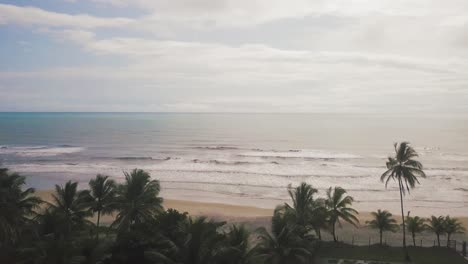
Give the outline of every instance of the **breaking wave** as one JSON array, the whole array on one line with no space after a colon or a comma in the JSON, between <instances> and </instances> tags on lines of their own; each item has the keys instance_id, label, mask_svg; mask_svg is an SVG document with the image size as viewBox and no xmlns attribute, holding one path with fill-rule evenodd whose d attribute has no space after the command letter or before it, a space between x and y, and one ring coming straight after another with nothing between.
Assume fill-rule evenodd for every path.
<instances>
[{"instance_id":1,"label":"breaking wave","mask_svg":"<svg viewBox=\"0 0 468 264\"><path fill-rule=\"evenodd\" d=\"M56 156L64 154L68 154L80 152L85 148L68 145L59 145L57 146L0 146L0 154L7 154L19 156L24 157L43 157Z\"/></svg>"},{"instance_id":2,"label":"breaking wave","mask_svg":"<svg viewBox=\"0 0 468 264\"><path fill-rule=\"evenodd\" d=\"M321 151L307 150L290 150L288 151L255 151L242 153L237 156L246 157L273 158L278 158L285 159L289 158L314 159L326 160L341 159L359 159L363 157L357 155L345 153L337 153Z\"/></svg>"}]
</instances>

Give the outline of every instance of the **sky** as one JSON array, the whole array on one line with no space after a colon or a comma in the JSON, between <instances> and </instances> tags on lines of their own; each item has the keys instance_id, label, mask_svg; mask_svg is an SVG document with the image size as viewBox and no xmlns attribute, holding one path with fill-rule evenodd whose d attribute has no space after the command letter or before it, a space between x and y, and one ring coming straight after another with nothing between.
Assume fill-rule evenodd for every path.
<instances>
[{"instance_id":1,"label":"sky","mask_svg":"<svg viewBox=\"0 0 468 264\"><path fill-rule=\"evenodd\" d=\"M468 114L468 0L185 0L54 0L0 1L0 111L181 112L294 112L381 113L431 113Z\"/></svg>"}]
</instances>

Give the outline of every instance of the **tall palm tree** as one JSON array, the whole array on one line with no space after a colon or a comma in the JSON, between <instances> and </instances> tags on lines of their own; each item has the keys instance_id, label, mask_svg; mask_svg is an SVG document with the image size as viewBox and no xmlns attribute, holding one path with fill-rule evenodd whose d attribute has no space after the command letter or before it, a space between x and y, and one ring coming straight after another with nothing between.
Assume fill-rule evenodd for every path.
<instances>
[{"instance_id":1,"label":"tall palm tree","mask_svg":"<svg viewBox=\"0 0 468 264\"><path fill-rule=\"evenodd\" d=\"M426 224L426 228L431 231L435 233L437 237L438 245L440 248L440 235L441 235L446 232L445 229L445 220L443 216L435 217L437 216L431 216L430 220L429 218L428 220L428 224Z\"/></svg>"},{"instance_id":2,"label":"tall palm tree","mask_svg":"<svg viewBox=\"0 0 468 264\"><path fill-rule=\"evenodd\" d=\"M254 263L290 264L297 263L299 264L304 263L309 263L312 256L312 252L309 243L306 239L301 238L296 230L297 226L288 224L286 219L276 211L272 219L272 230L271 234L263 227L258 229L257 232L259 236L257 245L252 251L256 253L254 259L260 261Z\"/></svg>"},{"instance_id":3,"label":"tall palm tree","mask_svg":"<svg viewBox=\"0 0 468 264\"><path fill-rule=\"evenodd\" d=\"M406 259L409 260L409 256L406 247L406 232L404 211L403 200L403 196L406 192L415 187L416 183L419 183L418 177L426 178L426 174L422 171L423 167L421 163L414 159L419 156L416 151L410 146L408 142L403 142L399 144L395 142L394 146L395 152L395 157L389 157L386 163L387 169L381 176L381 181L384 182L386 187L391 179L396 180L398 183L400 193L400 197L403 231L403 246Z\"/></svg>"},{"instance_id":4,"label":"tall palm tree","mask_svg":"<svg viewBox=\"0 0 468 264\"><path fill-rule=\"evenodd\" d=\"M88 223L86 217L92 216L92 213L89 209L89 195L87 191L78 191L77 187L79 183L69 181L63 186L55 185L55 193L52 194L53 203L49 203L49 211L53 214L60 226L55 227L60 230L61 234L60 235L67 238L72 232Z\"/></svg>"},{"instance_id":5,"label":"tall palm tree","mask_svg":"<svg viewBox=\"0 0 468 264\"><path fill-rule=\"evenodd\" d=\"M424 231L425 229L425 219L417 216L412 217L408 215L406 220L407 224L407 231L411 233L413 242L413 246L416 246L415 238L417 233L420 233Z\"/></svg>"},{"instance_id":6,"label":"tall palm tree","mask_svg":"<svg viewBox=\"0 0 468 264\"><path fill-rule=\"evenodd\" d=\"M35 213L35 211L43 201L34 195L34 188L22 189L25 184L25 177L15 173L11 173L5 168L0 168L0 244L7 245L11 245L17 242L22 230L27 224L31 222L31 218Z\"/></svg>"},{"instance_id":7,"label":"tall palm tree","mask_svg":"<svg viewBox=\"0 0 468 264\"><path fill-rule=\"evenodd\" d=\"M395 232L398 228L398 226L395 219L392 218L392 214L386 210L382 211L380 209L376 212L372 212L371 214L374 218L373 220L365 222L372 228L377 229L379 230L380 240L380 245L382 245L382 241L383 233L384 231L388 231Z\"/></svg>"},{"instance_id":8,"label":"tall palm tree","mask_svg":"<svg viewBox=\"0 0 468 264\"><path fill-rule=\"evenodd\" d=\"M350 207L354 200L352 196L346 196L346 190L340 187L336 187L334 188L330 187L327 191L327 198L325 202L327 210L328 210L329 218L332 230L332 234L335 242L337 242L336 233L336 223L340 224L340 219L341 219L357 227L359 221L355 215L359 213L356 210Z\"/></svg>"},{"instance_id":9,"label":"tall palm tree","mask_svg":"<svg viewBox=\"0 0 468 264\"><path fill-rule=\"evenodd\" d=\"M153 220L157 214L163 211L162 203L163 199L158 197L160 190L160 185L158 180L151 180L149 173L139 169L135 169L129 173L125 172L125 182L118 187L115 206L119 212L117 215L115 220L111 225L117 227L119 231L127 231L134 225Z\"/></svg>"},{"instance_id":10,"label":"tall palm tree","mask_svg":"<svg viewBox=\"0 0 468 264\"><path fill-rule=\"evenodd\" d=\"M99 233L100 219L101 215L111 214L115 209L115 203L116 185L115 181L112 180L107 176L99 174L94 178L89 181L90 193L90 207L93 212L97 212L96 231L96 240L100 239L99 238Z\"/></svg>"},{"instance_id":11,"label":"tall palm tree","mask_svg":"<svg viewBox=\"0 0 468 264\"><path fill-rule=\"evenodd\" d=\"M445 224L445 231L447 234L447 246L449 246L449 243L451 235L457 233L464 233L465 229L461 223L455 218L451 218L450 216L446 216L444 222L445 220L444 226Z\"/></svg>"}]
</instances>

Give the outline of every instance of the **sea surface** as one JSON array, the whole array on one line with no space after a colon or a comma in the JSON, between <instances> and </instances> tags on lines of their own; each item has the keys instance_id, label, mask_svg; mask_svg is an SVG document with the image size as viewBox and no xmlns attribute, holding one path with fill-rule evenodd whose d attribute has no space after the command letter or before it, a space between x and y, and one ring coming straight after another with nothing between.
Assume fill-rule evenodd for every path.
<instances>
[{"instance_id":1,"label":"sea surface","mask_svg":"<svg viewBox=\"0 0 468 264\"><path fill-rule=\"evenodd\" d=\"M385 171L386 156L394 154L393 142L410 141L419 153L427 175L415 189L405 197L406 209L417 214L428 215L468 215L468 116L427 115L417 116L370 114L189 114L167 113L0 113L0 164L28 176L28 185L41 189L51 189L56 184L62 184L69 180L79 181L81 187L86 187L88 181L98 173L109 175L120 181L124 179L123 172L137 167L149 171L153 177L161 181L162 195L166 198L256 206L270 208L288 201L287 185L295 186L304 181L319 189L319 196L324 196L327 188L331 186L343 186L355 200L355 207L360 210L387 209L399 213L399 196L397 185L392 181L386 189L379 176Z\"/></svg>"}]
</instances>

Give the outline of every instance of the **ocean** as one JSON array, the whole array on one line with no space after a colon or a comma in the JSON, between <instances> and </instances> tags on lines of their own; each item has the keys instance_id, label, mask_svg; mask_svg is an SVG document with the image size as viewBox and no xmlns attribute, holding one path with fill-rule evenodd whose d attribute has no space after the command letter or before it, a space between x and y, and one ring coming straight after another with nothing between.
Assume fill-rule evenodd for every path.
<instances>
[{"instance_id":1,"label":"ocean","mask_svg":"<svg viewBox=\"0 0 468 264\"><path fill-rule=\"evenodd\" d=\"M136 168L144 169L161 182L163 198L257 206L270 208L288 201L287 186L307 182L319 190L319 196L324 196L327 188L331 186L342 186L355 198L354 208L364 211L384 209L399 213L399 196L397 185L392 181L386 189L379 176L385 171L386 156L393 155L393 142L410 141L420 155L420 159L428 177L405 197L406 210L411 210L412 214L431 215L468 215L468 116L425 115L417 116L370 114L248 114L154 113L0 113L0 165L28 176L27 185L40 189L50 189L69 180L78 181L83 189L88 181L98 173L109 175L121 182L124 172Z\"/></svg>"}]
</instances>

